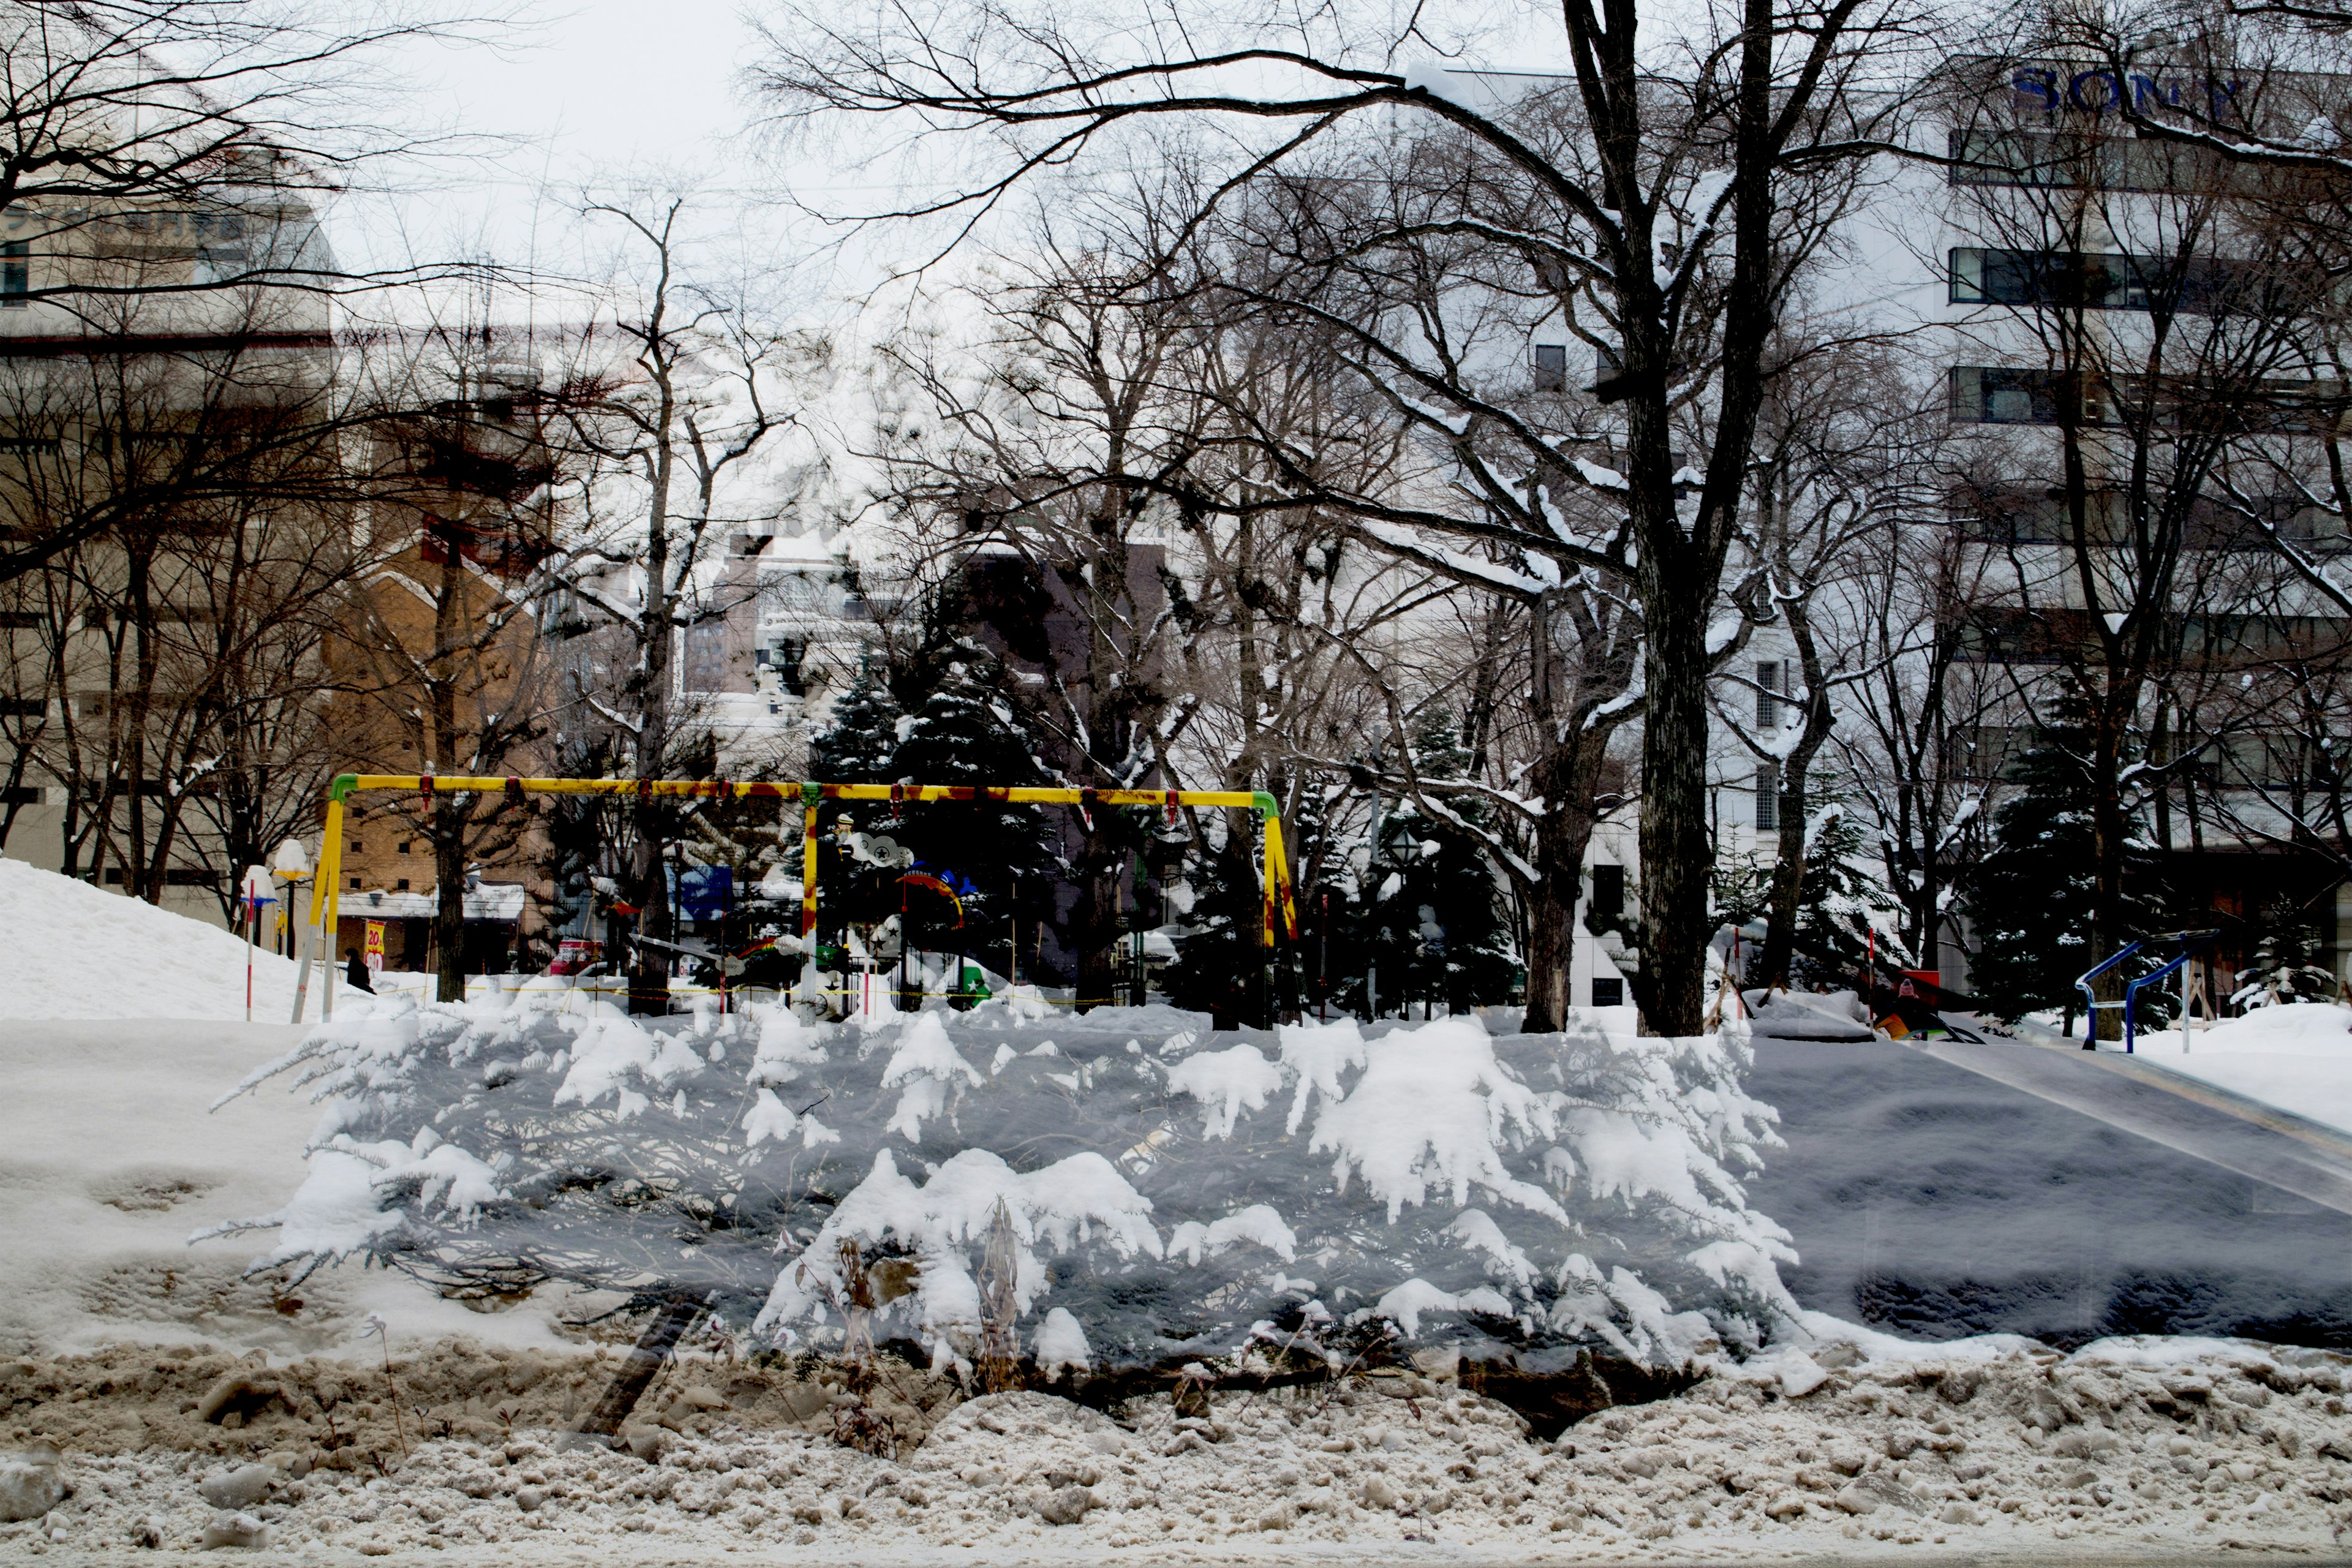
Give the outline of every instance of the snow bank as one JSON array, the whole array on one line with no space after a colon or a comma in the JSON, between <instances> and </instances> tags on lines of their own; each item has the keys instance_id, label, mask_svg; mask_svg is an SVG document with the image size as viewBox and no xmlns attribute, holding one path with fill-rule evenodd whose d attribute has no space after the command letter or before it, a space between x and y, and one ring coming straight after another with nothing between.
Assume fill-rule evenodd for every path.
<instances>
[{"instance_id":1,"label":"snow bank","mask_svg":"<svg viewBox=\"0 0 2352 1568\"><path fill-rule=\"evenodd\" d=\"M2327 1003L2294 1003L2257 1008L2244 1016L2185 1032L2176 1029L2138 1036L2135 1052L2168 1069L2352 1133L2352 1009Z\"/></svg>"},{"instance_id":2,"label":"snow bank","mask_svg":"<svg viewBox=\"0 0 2352 1568\"><path fill-rule=\"evenodd\" d=\"M613 1363L489 1355L461 1344L399 1357L394 1371L447 1436L395 1446L376 1368L306 1363L269 1375L291 1404L265 1404L241 1430L207 1426L176 1406L227 1361L0 1367L21 1431L58 1445L73 1493L38 1523L0 1529L74 1555L195 1547L229 1515L203 1491L251 1510L290 1562L410 1553L442 1563L712 1563L737 1552L821 1563L1163 1561L1749 1562L1877 1558L1896 1545L1939 1561L2211 1561L2230 1551L2334 1554L2352 1511L2352 1424L2345 1415L2347 1358L2233 1342L2102 1341L2063 1358L2035 1344L1880 1348L1881 1336L1822 1322L1801 1380L1754 1368L1708 1377L1677 1397L1603 1411L1545 1443L1468 1381L1395 1371L1321 1387L1223 1392L1202 1415L1181 1416L1163 1395L1106 1415L1034 1391L947 1402L883 1458L835 1441L834 1387L697 1354L675 1369L627 1449L566 1448L546 1419L565 1400L587 1397ZM1055 1355L1084 1355L1073 1324L1054 1321ZM173 1405L151 1431L144 1383Z\"/></svg>"},{"instance_id":3,"label":"snow bank","mask_svg":"<svg viewBox=\"0 0 2352 1568\"><path fill-rule=\"evenodd\" d=\"M596 1289L693 1290L763 1339L821 1349L838 1344L870 1294L872 1335L917 1339L940 1365L971 1364L1001 1311L1024 1349L1041 1355L1071 1342L1046 1315L1066 1312L1100 1368L1241 1355L1264 1338L1340 1363L1385 1333L1566 1367L1582 1345L1658 1364L1763 1342L1795 1314L1775 1266L1792 1258L1785 1231L1747 1206L1739 1180L1773 1142L1774 1112L1745 1095L1738 1041L1643 1039L1596 1031L1495 1037L1475 1019L1442 1020L1364 1038L1352 1023L1215 1035L1200 1016L1156 1007L1037 1020L999 1005L820 1027L772 1008L648 1023L610 1014L556 1014L505 999L429 1008L384 998L319 1029L247 1084L287 1073L328 1103L302 1192L226 1227L278 1232L264 1266L375 1256L441 1279L499 1278L520 1262Z\"/></svg>"},{"instance_id":4,"label":"snow bank","mask_svg":"<svg viewBox=\"0 0 2352 1568\"><path fill-rule=\"evenodd\" d=\"M2135 1040L2136 1052L2156 1057L2205 1056L2292 1056L2352 1062L2352 1009L2332 1003L2290 1003L2257 1008L2239 1017L2221 1020L2187 1032L2177 1029L2140 1034Z\"/></svg>"},{"instance_id":5,"label":"snow bank","mask_svg":"<svg viewBox=\"0 0 2352 1568\"><path fill-rule=\"evenodd\" d=\"M1743 993L1749 1014L1748 1026L1751 1038L1806 1041L1864 1042L1879 1037L1854 991L1845 990L1822 994L1757 989Z\"/></svg>"},{"instance_id":6,"label":"snow bank","mask_svg":"<svg viewBox=\"0 0 2352 1568\"><path fill-rule=\"evenodd\" d=\"M224 929L12 859L0 858L0 910L6 914L6 940L0 942L0 1017L28 1019L170 1018L242 1021L246 1016L247 944ZM256 1022L283 1024L290 1015L298 966L293 961L258 951L253 957L253 1015ZM320 982L314 965L311 1006L315 1008Z\"/></svg>"}]
</instances>

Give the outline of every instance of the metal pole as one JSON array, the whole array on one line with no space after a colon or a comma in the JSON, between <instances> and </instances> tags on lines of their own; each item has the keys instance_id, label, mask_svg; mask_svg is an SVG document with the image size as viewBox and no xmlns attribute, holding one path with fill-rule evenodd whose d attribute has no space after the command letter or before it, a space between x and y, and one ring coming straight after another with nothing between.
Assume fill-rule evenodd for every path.
<instances>
[{"instance_id":1,"label":"metal pole","mask_svg":"<svg viewBox=\"0 0 2352 1568\"><path fill-rule=\"evenodd\" d=\"M307 999L313 952L314 924L316 905L314 899L312 918L300 921L294 934L298 953L298 983L289 1024L300 1024ZM289 921L296 919L295 889L289 884L288 895L288 913Z\"/></svg>"},{"instance_id":2,"label":"metal pole","mask_svg":"<svg viewBox=\"0 0 2352 1568\"><path fill-rule=\"evenodd\" d=\"M1265 842L1262 876L1264 888L1262 985L1264 995L1264 1027L1273 1028L1276 1022L1275 960L1276 884L1278 855L1270 815L1262 809L1259 815Z\"/></svg>"},{"instance_id":3,"label":"metal pole","mask_svg":"<svg viewBox=\"0 0 2352 1568\"><path fill-rule=\"evenodd\" d=\"M813 998L816 995L818 967L817 913L818 820L822 796L818 785L803 784L803 887L802 926L803 962L803 992Z\"/></svg>"}]
</instances>

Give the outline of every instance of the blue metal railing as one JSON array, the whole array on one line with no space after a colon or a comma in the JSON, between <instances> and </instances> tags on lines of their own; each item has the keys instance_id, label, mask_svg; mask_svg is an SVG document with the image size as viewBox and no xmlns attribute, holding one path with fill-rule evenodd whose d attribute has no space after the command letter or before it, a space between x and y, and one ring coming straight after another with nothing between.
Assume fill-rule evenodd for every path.
<instances>
[{"instance_id":1,"label":"blue metal railing","mask_svg":"<svg viewBox=\"0 0 2352 1568\"><path fill-rule=\"evenodd\" d=\"M2172 976L2222 933L2218 930L2168 933L2132 942L2078 977L2075 984L2085 998L2086 1049L2096 1046L2096 1011L2120 1008L2124 1014L2125 1053L2134 1054L2136 1040L2137 995L2143 988L2158 984ZM2089 983L2137 955L2157 942L2179 942L2180 952L2153 972L2128 983L2121 1001L2098 1001Z\"/></svg>"}]
</instances>

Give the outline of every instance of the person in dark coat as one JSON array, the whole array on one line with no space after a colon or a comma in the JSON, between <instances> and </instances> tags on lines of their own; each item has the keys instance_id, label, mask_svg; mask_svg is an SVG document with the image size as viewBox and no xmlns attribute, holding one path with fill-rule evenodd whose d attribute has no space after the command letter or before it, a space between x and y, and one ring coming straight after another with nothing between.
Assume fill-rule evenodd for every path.
<instances>
[{"instance_id":1,"label":"person in dark coat","mask_svg":"<svg viewBox=\"0 0 2352 1568\"><path fill-rule=\"evenodd\" d=\"M347 949L346 982L352 988L373 994L371 973L358 949Z\"/></svg>"}]
</instances>

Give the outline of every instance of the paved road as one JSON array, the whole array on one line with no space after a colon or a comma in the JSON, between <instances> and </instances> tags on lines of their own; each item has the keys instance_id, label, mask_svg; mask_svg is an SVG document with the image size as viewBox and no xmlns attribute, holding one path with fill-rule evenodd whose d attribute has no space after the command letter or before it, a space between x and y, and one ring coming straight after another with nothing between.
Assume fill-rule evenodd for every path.
<instances>
[{"instance_id":1,"label":"paved road","mask_svg":"<svg viewBox=\"0 0 2352 1568\"><path fill-rule=\"evenodd\" d=\"M2352 1163L2324 1148L2098 1064L2032 1046L1906 1047L1759 1041L1752 1091L1780 1109L1790 1150L1750 1183L1751 1201L1791 1230L1802 1262L1783 1273L1803 1304L1909 1334L2020 1331L2064 1346L2117 1332L2228 1333L2352 1349Z\"/></svg>"}]
</instances>

